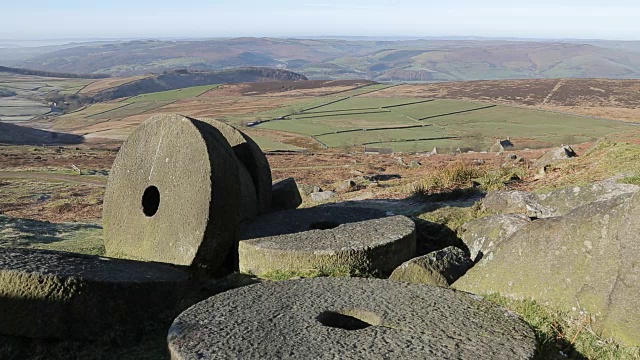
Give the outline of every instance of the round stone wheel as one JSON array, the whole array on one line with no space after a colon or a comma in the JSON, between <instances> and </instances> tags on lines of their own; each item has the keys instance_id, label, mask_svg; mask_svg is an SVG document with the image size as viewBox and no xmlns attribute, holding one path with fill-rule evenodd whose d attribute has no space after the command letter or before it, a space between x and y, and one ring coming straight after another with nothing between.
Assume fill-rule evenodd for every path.
<instances>
[{"instance_id":1,"label":"round stone wheel","mask_svg":"<svg viewBox=\"0 0 640 360\"><path fill-rule=\"evenodd\" d=\"M240 241L239 248L239 271L262 276L270 273L283 272L301 272L314 271L330 275L350 275L365 274L388 275L399 265L415 256L416 246L415 226L412 220L403 216L394 216L338 225L328 222L316 222L314 230Z\"/></svg>"},{"instance_id":2,"label":"round stone wheel","mask_svg":"<svg viewBox=\"0 0 640 360\"><path fill-rule=\"evenodd\" d=\"M201 359L533 359L536 347L535 335L531 328L518 316L475 295L438 287L377 279L353 278L318 278L275 282L268 282L237 289L214 296L193 306L178 316L169 330L168 345L173 360Z\"/></svg>"},{"instance_id":3,"label":"round stone wheel","mask_svg":"<svg viewBox=\"0 0 640 360\"><path fill-rule=\"evenodd\" d=\"M220 131L231 146L236 156L248 171L254 184L257 201L257 214L263 214L269 212L271 207L272 195L272 176L269 163L265 155L258 145L246 134L234 127L226 123L210 118L198 118L198 119L211 125Z\"/></svg>"},{"instance_id":4,"label":"round stone wheel","mask_svg":"<svg viewBox=\"0 0 640 360\"><path fill-rule=\"evenodd\" d=\"M156 321L171 321L171 315L187 288L188 277L185 272L166 265L54 251L31 249L0 249L0 333L35 338L76 339L87 339L110 336L118 332L122 335L131 336L144 330L144 325Z\"/></svg>"},{"instance_id":5,"label":"round stone wheel","mask_svg":"<svg viewBox=\"0 0 640 360\"><path fill-rule=\"evenodd\" d=\"M240 193L239 171L235 156L228 143L218 130L203 122L175 114L160 114L152 117L137 128L122 146L113 164L104 198L103 222L105 247L108 255L115 257L201 267L214 271L220 266L237 239L239 219Z\"/></svg>"}]
</instances>

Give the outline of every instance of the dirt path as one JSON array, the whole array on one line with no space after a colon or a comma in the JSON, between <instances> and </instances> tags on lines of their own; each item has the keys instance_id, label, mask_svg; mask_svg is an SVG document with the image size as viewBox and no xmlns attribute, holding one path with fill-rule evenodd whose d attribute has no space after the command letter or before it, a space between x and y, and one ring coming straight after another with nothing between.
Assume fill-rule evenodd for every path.
<instances>
[{"instance_id":1,"label":"dirt path","mask_svg":"<svg viewBox=\"0 0 640 360\"><path fill-rule=\"evenodd\" d=\"M547 96L546 96L541 105L545 105L551 98L559 89L563 84L564 83L564 79L559 79L557 83Z\"/></svg>"},{"instance_id":2,"label":"dirt path","mask_svg":"<svg viewBox=\"0 0 640 360\"><path fill-rule=\"evenodd\" d=\"M51 173L49 172L38 172L16 171L0 171L0 178L9 179L30 179L49 180L80 184L100 186L106 186L106 179L102 179L94 177L75 175Z\"/></svg>"}]
</instances>

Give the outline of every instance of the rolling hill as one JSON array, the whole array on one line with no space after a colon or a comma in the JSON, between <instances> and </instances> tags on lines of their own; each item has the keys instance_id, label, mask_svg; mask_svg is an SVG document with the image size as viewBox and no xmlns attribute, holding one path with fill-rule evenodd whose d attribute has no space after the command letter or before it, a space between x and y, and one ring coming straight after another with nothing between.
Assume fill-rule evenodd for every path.
<instances>
[{"instance_id":1,"label":"rolling hill","mask_svg":"<svg viewBox=\"0 0 640 360\"><path fill-rule=\"evenodd\" d=\"M36 55L25 60L15 61L13 65L37 70L76 73L107 74L115 76L128 76L177 69L204 70L220 70L233 67L262 66L282 68L301 73L312 79L345 79L362 78L379 81L452 81L471 80L557 78L597 78L634 79L640 77L640 46L634 42L590 41L513 41L485 39L481 40L410 40L394 41L314 39L244 38L195 41L168 41L150 40L80 45Z\"/></svg>"}]
</instances>

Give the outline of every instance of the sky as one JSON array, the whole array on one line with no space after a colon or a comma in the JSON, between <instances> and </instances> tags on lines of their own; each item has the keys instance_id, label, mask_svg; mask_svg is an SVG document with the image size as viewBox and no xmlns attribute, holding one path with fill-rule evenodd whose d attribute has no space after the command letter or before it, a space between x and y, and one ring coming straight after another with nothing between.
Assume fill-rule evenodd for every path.
<instances>
[{"instance_id":1,"label":"sky","mask_svg":"<svg viewBox=\"0 0 640 360\"><path fill-rule=\"evenodd\" d=\"M344 0L340 1L318 0L251 1L141 0L111 0L107 1L75 0L40 1L32 0L0 0L0 39L15 39L19 40L69 38L79 39L96 38L197 38L252 36L278 36L293 37L316 36L423 37L458 36L640 40L640 1L542 0L531 2L487 0L482 1L458 0L423 1L413 0Z\"/></svg>"}]
</instances>

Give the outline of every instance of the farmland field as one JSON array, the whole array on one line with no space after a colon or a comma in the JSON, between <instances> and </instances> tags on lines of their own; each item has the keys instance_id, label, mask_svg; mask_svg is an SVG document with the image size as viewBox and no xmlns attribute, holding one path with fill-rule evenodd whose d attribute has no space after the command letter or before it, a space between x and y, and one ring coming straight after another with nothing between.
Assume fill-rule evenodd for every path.
<instances>
[{"instance_id":1,"label":"farmland field","mask_svg":"<svg viewBox=\"0 0 640 360\"><path fill-rule=\"evenodd\" d=\"M75 93L94 80L84 79L67 79L43 77L37 77L0 72L0 90L10 91L12 96L0 97L0 121L17 123L29 121L35 118L49 113L51 108L44 98L50 91L57 91L63 94L71 94ZM39 102L33 99L44 99Z\"/></svg>"},{"instance_id":2,"label":"farmland field","mask_svg":"<svg viewBox=\"0 0 640 360\"><path fill-rule=\"evenodd\" d=\"M618 122L581 116L461 100L429 100L413 98L379 98L370 97L364 96L355 96L293 115L281 120L274 120L261 123L256 129L267 129L309 135L329 147L374 145L392 148L396 151L429 151L435 147L456 148L480 151L486 151L499 138L511 138L517 147L519 140L533 141L549 146L564 143L591 141L603 136L624 131L632 126Z\"/></svg>"},{"instance_id":3,"label":"farmland field","mask_svg":"<svg viewBox=\"0 0 640 360\"><path fill-rule=\"evenodd\" d=\"M159 101L180 100L180 99L196 97L218 86L219 85L206 85L202 86L198 86L174 90L165 91L145 94L132 97L126 100L127 102L134 103L140 102Z\"/></svg>"},{"instance_id":4,"label":"farmland field","mask_svg":"<svg viewBox=\"0 0 640 360\"><path fill-rule=\"evenodd\" d=\"M621 90L614 99L597 98L601 88L610 89L615 84L604 80L561 80L534 81L476 82L415 85L392 85L358 81L265 82L198 86L145 94L124 99L94 104L56 118L52 128L96 138L123 140L142 122L154 114L173 112L195 117L216 118L248 130L266 150L287 150L373 146L392 148L396 151L430 151L435 148L487 151L498 138L510 138L516 146L526 147L585 142L608 135L627 131L632 125L621 122L549 110L544 106L565 106L599 105L603 111L619 102L625 103L616 111L636 112L637 102ZM72 92L90 82L82 91L107 87L124 80L43 79L39 81L11 76L15 80L15 92L30 92L42 89L61 88ZM4 97L0 102L19 106L0 106L0 118L9 121L30 120L22 108L32 115L48 113L48 106L22 98ZM620 82L624 90L635 91L637 82Z\"/></svg>"}]
</instances>

